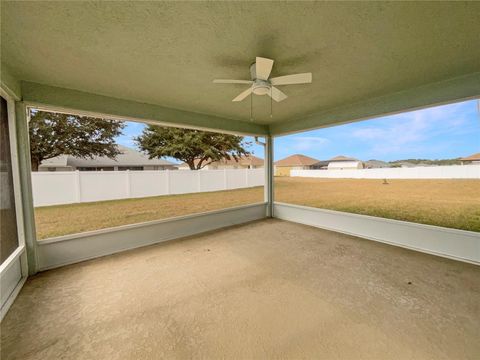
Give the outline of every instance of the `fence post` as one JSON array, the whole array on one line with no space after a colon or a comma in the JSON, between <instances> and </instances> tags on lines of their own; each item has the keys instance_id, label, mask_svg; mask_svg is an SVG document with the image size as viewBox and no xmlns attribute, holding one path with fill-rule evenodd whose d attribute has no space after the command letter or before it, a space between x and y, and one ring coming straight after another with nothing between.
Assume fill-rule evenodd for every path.
<instances>
[{"instance_id":1,"label":"fence post","mask_svg":"<svg viewBox=\"0 0 480 360\"><path fill-rule=\"evenodd\" d=\"M224 189L224 190L228 190L227 175L227 171L225 167L223 170Z\"/></svg>"},{"instance_id":2,"label":"fence post","mask_svg":"<svg viewBox=\"0 0 480 360\"><path fill-rule=\"evenodd\" d=\"M75 170L74 179L75 192L76 202L80 203L81 201L81 187L80 176L80 172L79 170Z\"/></svg>"},{"instance_id":3,"label":"fence post","mask_svg":"<svg viewBox=\"0 0 480 360\"><path fill-rule=\"evenodd\" d=\"M166 193L168 196L171 192L170 187L170 170L168 169L164 170L166 171Z\"/></svg>"},{"instance_id":4,"label":"fence post","mask_svg":"<svg viewBox=\"0 0 480 360\"><path fill-rule=\"evenodd\" d=\"M126 197L129 198L131 197L131 187L130 182L131 184L130 174L130 170L128 169L125 171L126 175Z\"/></svg>"}]
</instances>

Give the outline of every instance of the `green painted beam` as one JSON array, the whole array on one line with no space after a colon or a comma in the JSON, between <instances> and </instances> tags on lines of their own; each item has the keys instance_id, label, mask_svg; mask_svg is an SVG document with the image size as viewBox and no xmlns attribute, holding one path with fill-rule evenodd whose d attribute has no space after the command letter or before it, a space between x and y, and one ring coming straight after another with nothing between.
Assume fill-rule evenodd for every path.
<instances>
[{"instance_id":1,"label":"green painted beam","mask_svg":"<svg viewBox=\"0 0 480 360\"><path fill-rule=\"evenodd\" d=\"M325 127L333 126L407 111L464 100L476 98L480 98L480 72L472 74L426 85L403 91L371 99L364 101L346 105L293 120L270 125L270 133L273 135L282 135Z\"/></svg>"},{"instance_id":2,"label":"green painted beam","mask_svg":"<svg viewBox=\"0 0 480 360\"><path fill-rule=\"evenodd\" d=\"M12 74L9 68L5 63L1 62L0 67L0 84L3 89L11 96L16 100L21 100L21 90L20 81L15 78Z\"/></svg>"},{"instance_id":3,"label":"green painted beam","mask_svg":"<svg viewBox=\"0 0 480 360\"><path fill-rule=\"evenodd\" d=\"M53 109L78 112L88 114L94 114L125 120L132 119L169 126L176 126L247 135L268 135L268 126L243 121L235 120L187 111L170 108L100 95L35 83L22 81L21 86L23 101L30 105Z\"/></svg>"}]
</instances>

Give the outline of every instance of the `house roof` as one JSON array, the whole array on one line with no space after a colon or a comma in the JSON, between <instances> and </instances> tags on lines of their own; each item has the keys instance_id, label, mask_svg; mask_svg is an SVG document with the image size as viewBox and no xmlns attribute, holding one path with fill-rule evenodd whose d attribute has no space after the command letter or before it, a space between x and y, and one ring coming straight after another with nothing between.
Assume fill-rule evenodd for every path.
<instances>
[{"instance_id":1,"label":"house roof","mask_svg":"<svg viewBox=\"0 0 480 360\"><path fill-rule=\"evenodd\" d=\"M234 164L249 165L260 166L264 164L264 160L260 158L253 155L249 155L242 157L237 161L235 159L231 158L230 160L226 159L222 159L221 161L216 163L231 165L230 164L236 165Z\"/></svg>"},{"instance_id":2,"label":"house roof","mask_svg":"<svg viewBox=\"0 0 480 360\"><path fill-rule=\"evenodd\" d=\"M315 164L319 162L319 160L300 154L295 154L283 159L279 160L274 164L277 166L309 166Z\"/></svg>"},{"instance_id":3,"label":"house roof","mask_svg":"<svg viewBox=\"0 0 480 360\"><path fill-rule=\"evenodd\" d=\"M328 166L329 162L328 160L321 160L316 163L311 165L314 165L318 167L323 167Z\"/></svg>"},{"instance_id":4,"label":"house roof","mask_svg":"<svg viewBox=\"0 0 480 360\"><path fill-rule=\"evenodd\" d=\"M155 166L167 166L169 165L174 166L175 164L169 161L161 159L149 159L147 155L134 149L126 147L121 145L117 145L122 154L117 155L115 159L111 159L107 157L101 157L97 156L91 159L89 158L86 159L75 157L68 155L62 155L46 160L42 161L41 166L47 166L51 167L60 166L85 167L100 166L148 166L146 165Z\"/></svg>"},{"instance_id":5,"label":"house roof","mask_svg":"<svg viewBox=\"0 0 480 360\"><path fill-rule=\"evenodd\" d=\"M357 159L352 157L342 156L344 155L339 155L334 157L329 160L330 162L341 161L360 161Z\"/></svg>"},{"instance_id":6,"label":"house roof","mask_svg":"<svg viewBox=\"0 0 480 360\"><path fill-rule=\"evenodd\" d=\"M473 154L469 156L462 158L460 158L460 160L465 161L480 161L480 153L476 153L474 154Z\"/></svg>"},{"instance_id":7,"label":"house roof","mask_svg":"<svg viewBox=\"0 0 480 360\"><path fill-rule=\"evenodd\" d=\"M243 156L236 160L232 157L231 159L223 159L219 161L212 162L212 163L208 165L240 165L247 166L251 165L256 166L263 166L265 161L261 158L257 157L253 155L246 155L248 156ZM184 167L189 165L185 163L181 163L180 167ZM194 161L196 166L200 160L198 159Z\"/></svg>"},{"instance_id":8,"label":"house roof","mask_svg":"<svg viewBox=\"0 0 480 360\"><path fill-rule=\"evenodd\" d=\"M67 163L69 155L61 155L56 157L45 160L42 161L40 165L41 166L47 166L47 165L51 167L64 167L68 166Z\"/></svg>"}]
</instances>

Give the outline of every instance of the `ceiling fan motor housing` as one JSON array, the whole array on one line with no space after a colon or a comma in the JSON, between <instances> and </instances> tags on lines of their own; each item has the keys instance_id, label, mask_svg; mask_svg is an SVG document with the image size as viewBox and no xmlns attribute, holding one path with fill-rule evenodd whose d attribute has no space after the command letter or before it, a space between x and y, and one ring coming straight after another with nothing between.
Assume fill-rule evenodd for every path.
<instances>
[{"instance_id":1,"label":"ceiling fan motor housing","mask_svg":"<svg viewBox=\"0 0 480 360\"><path fill-rule=\"evenodd\" d=\"M270 91L271 86L269 82L267 81L256 79L253 84L252 87L252 92L257 95L264 95L269 94L271 90Z\"/></svg>"}]
</instances>

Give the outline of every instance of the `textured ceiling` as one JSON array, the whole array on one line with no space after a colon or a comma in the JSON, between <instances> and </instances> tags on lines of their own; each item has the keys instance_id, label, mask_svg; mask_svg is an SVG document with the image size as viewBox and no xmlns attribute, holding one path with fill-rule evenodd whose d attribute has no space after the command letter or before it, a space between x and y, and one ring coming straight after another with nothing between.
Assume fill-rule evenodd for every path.
<instances>
[{"instance_id":1,"label":"textured ceiling","mask_svg":"<svg viewBox=\"0 0 480 360\"><path fill-rule=\"evenodd\" d=\"M249 79L249 66L257 55L275 59L272 76L301 72L313 72L313 84L281 87L290 98L273 106L273 118L269 117L270 99L262 95L253 97L255 122L264 124L298 119L312 113L441 80L480 71L480 3L230 3L64 2L2 2L1 44L2 60L19 79L208 114L248 121L250 117L250 100L235 104L231 100L246 86L211 84L214 78Z\"/></svg>"}]
</instances>

